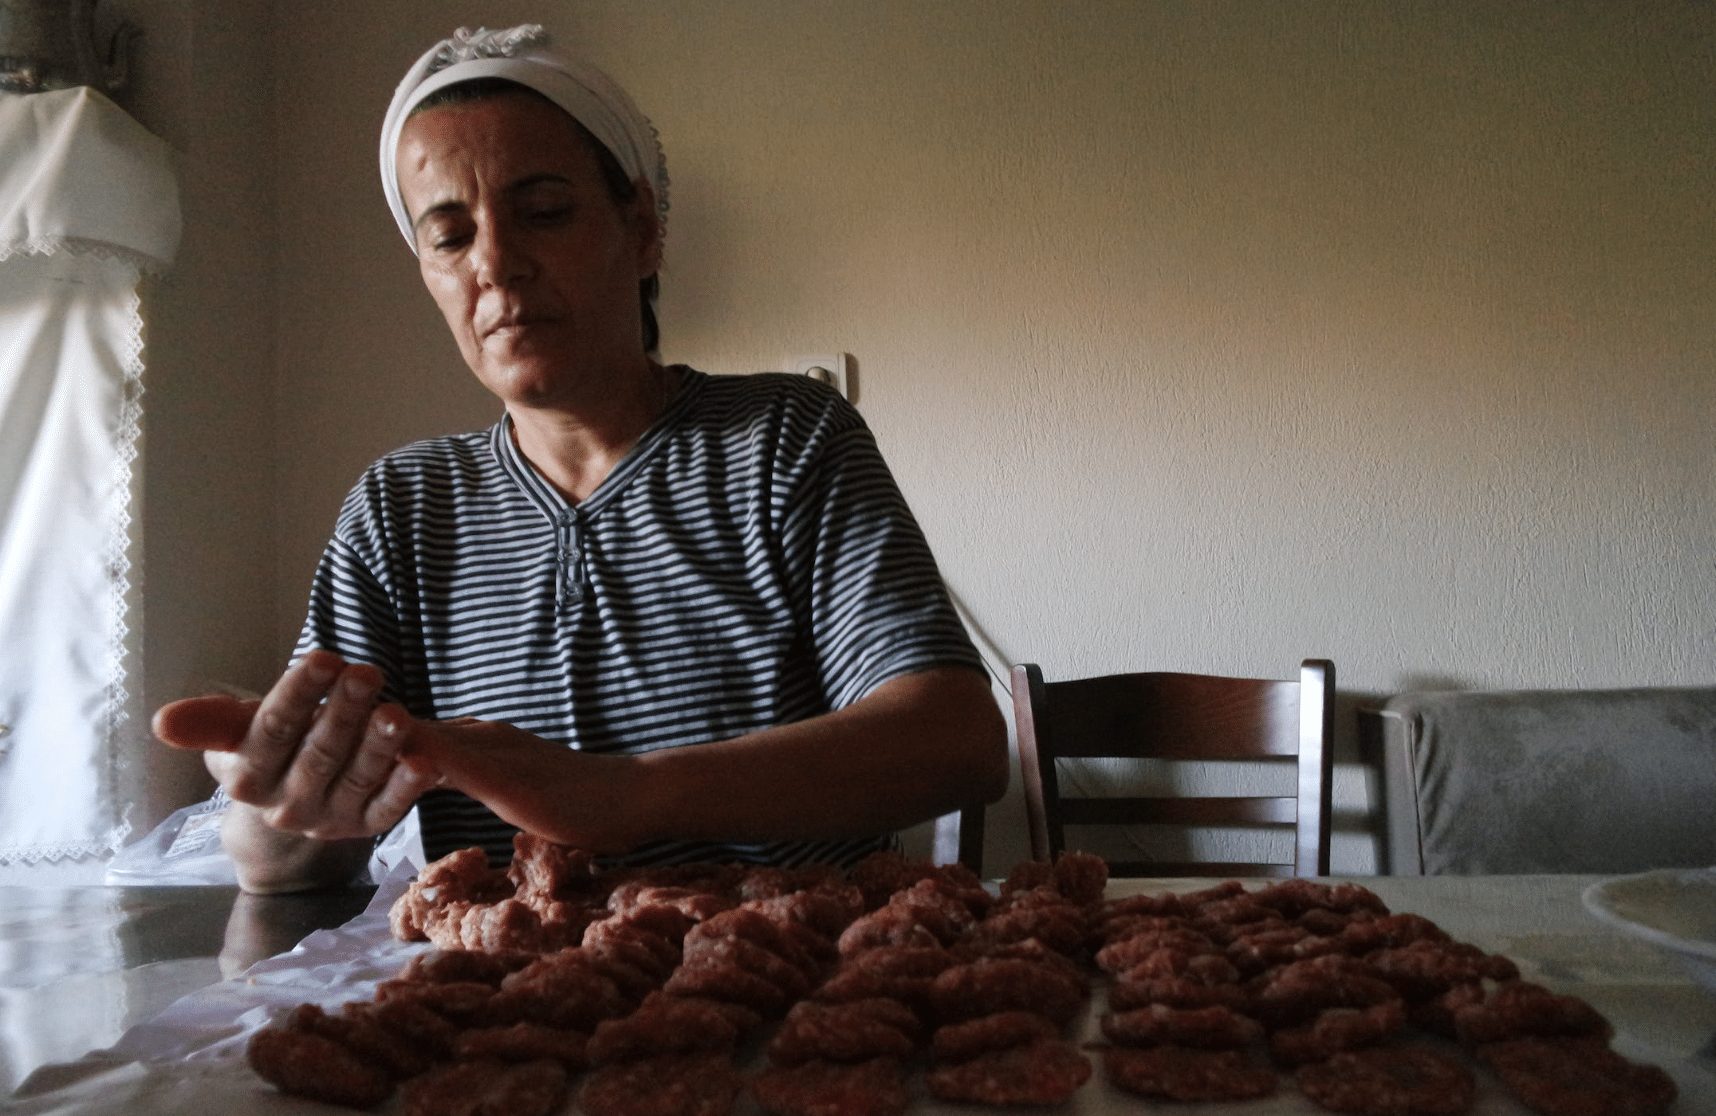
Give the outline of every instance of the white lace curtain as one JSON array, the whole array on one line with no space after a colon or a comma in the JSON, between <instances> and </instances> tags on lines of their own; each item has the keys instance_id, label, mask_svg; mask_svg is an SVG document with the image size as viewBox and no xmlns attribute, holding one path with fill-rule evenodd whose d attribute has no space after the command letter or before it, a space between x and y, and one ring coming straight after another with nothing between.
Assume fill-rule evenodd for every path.
<instances>
[{"instance_id":1,"label":"white lace curtain","mask_svg":"<svg viewBox=\"0 0 1716 1116\"><path fill-rule=\"evenodd\" d=\"M139 280L172 264L181 231L178 194L165 145L97 91L82 87L34 94L0 93L0 866L107 857L125 841L140 773L129 761L144 755L148 730L137 704L139 628L131 563L140 527L133 514L143 370Z\"/></svg>"}]
</instances>

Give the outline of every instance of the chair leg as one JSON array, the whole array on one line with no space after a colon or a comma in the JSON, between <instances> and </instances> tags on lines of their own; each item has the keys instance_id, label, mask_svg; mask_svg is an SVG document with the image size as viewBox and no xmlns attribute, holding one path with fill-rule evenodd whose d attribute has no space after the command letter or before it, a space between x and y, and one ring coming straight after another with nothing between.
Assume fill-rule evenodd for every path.
<instances>
[{"instance_id":1,"label":"chair leg","mask_svg":"<svg viewBox=\"0 0 1716 1116\"><path fill-rule=\"evenodd\" d=\"M981 803L941 816L935 820L931 860L937 866L960 863L981 877L984 845L985 808Z\"/></svg>"}]
</instances>

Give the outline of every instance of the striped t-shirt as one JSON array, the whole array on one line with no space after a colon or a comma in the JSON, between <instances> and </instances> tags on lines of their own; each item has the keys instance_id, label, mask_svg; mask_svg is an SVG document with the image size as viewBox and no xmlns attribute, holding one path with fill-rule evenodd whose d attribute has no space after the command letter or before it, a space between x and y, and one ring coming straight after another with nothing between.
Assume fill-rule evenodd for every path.
<instances>
[{"instance_id":1,"label":"striped t-shirt","mask_svg":"<svg viewBox=\"0 0 1716 1116\"><path fill-rule=\"evenodd\" d=\"M982 666L946 594L930 551L861 417L840 395L808 379L786 375L712 376L684 367L681 389L659 419L586 500L571 504L532 469L515 445L507 417L485 432L421 441L386 455L367 470L347 497L316 574L298 655L319 647L381 668L388 681L383 696L423 719L479 718L506 723L580 750L634 753L722 740L848 706L888 679L939 665ZM639 848L614 863L671 863L697 860L848 864L894 841L891 833L872 837L740 844L661 840ZM510 859L513 828L460 792L439 789L417 805L427 858L479 844L497 864Z\"/></svg>"}]
</instances>

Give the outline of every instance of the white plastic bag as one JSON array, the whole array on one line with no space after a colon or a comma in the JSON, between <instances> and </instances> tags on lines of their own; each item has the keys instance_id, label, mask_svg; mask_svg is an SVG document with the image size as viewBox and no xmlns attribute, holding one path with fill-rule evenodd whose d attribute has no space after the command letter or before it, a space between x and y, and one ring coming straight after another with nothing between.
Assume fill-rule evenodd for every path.
<instances>
[{"instance_id":1,"label":"white plastic bag","mask_svg":"<svg viewBox=\"0 0 1716 1116\"><path fill-rule=\"evenodd\" d=\"M220 821L231 799L219 788L210 799L176 810L142 839L119 850L109 862L103 881L110 886L137 886L236 885L236 870L219 841Z\"/></svg>"},{"instance_id":2,"label":"white plastic bag","mask_svg":"<svg viewBox=\"0 0 1716 1116\"><path fill-rule=\"evenodd\" d=\"M236 871L219 838L221 820L232 799L219 787L211 798L174 812L141 840L121 849L108 863L103 882L111 886L165 886L236 885ZM417 813L415 808L376 844L367 867L371 883L386 879L398 864L406 864L409 870L420 870L424 864Z\"/></svg>"}]
</instances>

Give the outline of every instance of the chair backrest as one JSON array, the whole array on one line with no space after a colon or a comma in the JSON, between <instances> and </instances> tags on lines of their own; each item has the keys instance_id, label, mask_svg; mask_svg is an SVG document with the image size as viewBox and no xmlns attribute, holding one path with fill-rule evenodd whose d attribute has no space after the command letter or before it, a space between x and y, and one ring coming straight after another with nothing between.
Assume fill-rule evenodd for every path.
<instances>
[{"instance_id":1,"label":"chair backrest","mask_svg":"<svg viewBox=\"0 0 1716 1116\"><path fill-rule=\"evenodd\" d=\"M1666 867L1697 867L1716 863L1716 686L1406 693L1392 697L1379 709L1359 711L1357 722L1367 761L1380 770L1383 795L1381 861L1388 874L1458 875L1546 873L1622 874Z\"/></svg>"},{"instance_id":2,"label":"chair backrest","mask_svg":"<svg viewBox=\"0 0 1716 1116\"><path fill-rule=\"evenodd\" d=\"M1065 848L1067 826L1293 827L1295 836L1292 862L1110 860L1110 873L1117 876L1319 876L1329 874L1334 678L1333 662L1305 659L1295 682L1161 672L1135 673L1046 683L1037 664L1020 664L1012 670L1015 717L1033 859L1051 859ZM1076 797L1066 792L1056 769L1056 759L1144 759L1182 761L1262 760L1287 757L1297 761L1296 796Z\"/></svg>"}]
</instances>

